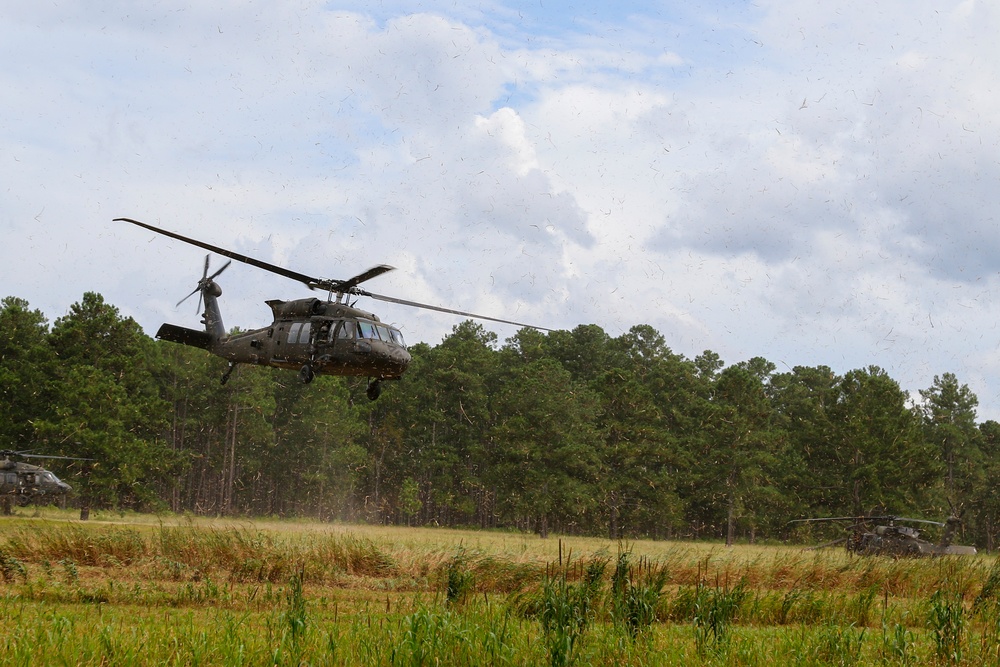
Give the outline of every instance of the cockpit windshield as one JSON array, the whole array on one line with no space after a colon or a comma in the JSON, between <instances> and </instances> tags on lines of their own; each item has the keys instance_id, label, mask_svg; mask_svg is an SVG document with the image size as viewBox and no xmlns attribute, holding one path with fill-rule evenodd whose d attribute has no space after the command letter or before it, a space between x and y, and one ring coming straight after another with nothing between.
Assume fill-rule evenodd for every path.
<instances>
[{"instance_id":1,"label":"cockpit windshield","mask_svg":"<svg viewBox=\"0 0 1000 667\"><path fill-rule=\"evenodd\" d=\"M363 339L382 340L405 348L404 340L400 331L393 327L380 323L376 323L359 319L356 323L357 327L357 337ZM339 338L351 338L354 328L354 322L345 321L343 325L337 329Z\"/></svg>"},{"instance_id":2,"label":"cockpit windshield","mask_svg":"<svg viewBox=\"0 0 1000 667\"><path fill-rule=\"evenodd\" d=\"M377 324L376 328L380 336L383 341L392 343L405 348L405 344L401 332L393 327L382 324Z\"/></svg>"}]
</instances>

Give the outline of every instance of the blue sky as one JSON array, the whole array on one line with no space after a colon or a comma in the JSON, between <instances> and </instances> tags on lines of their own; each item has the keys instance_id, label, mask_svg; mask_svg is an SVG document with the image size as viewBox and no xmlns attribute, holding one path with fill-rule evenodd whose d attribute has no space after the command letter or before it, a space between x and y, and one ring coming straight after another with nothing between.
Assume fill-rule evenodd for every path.
<instances>
[{"instance_id":1,"label":"blue sky","mask_svg":"<svg viewBox=\"0 0 1000 667\"><path fill-rule=\"evenodd\" d=\"M979 394L981 418L1000 418L999 245L995 217L1000 201L1000 51L996 45L1000 9L981 2L699 3L507 2L276 2L208 3L0 2L0 221L7 240L0 252L0 284L55 320L87 291L97 291L153 333L162 320L195 326L197 315L174 306L200 276L202 252L113 222L131 216L314 275L343 279L380 262L398 267L369 287L376 292L560 328L596 323L613 336L648 322L687 357L714 349L728 364L763 355L781 368L825 364L840 372L878 364L914 394L948 371ZM226 324L248 327L266 323L264 299L301 297L299 285L244 267L233 267L222 278ZM371 304L386 320L400 325L410 341L438 342L456 322L444 315Z\"/></svg>"}]
</instances>

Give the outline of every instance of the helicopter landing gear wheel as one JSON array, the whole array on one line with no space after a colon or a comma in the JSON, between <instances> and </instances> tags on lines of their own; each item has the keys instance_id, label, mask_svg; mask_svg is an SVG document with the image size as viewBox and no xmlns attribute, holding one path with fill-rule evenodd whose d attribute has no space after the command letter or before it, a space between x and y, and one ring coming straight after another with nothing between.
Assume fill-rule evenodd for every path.
<instances>
[{"instance_id":1,"label":"helicopter landing gear wheel","mask_svg":"<svg viewBox=\"0 0 1000 667\"><path fill-rule=\"evenodd\" d=\"M370 380L366 390L366 394L369 400L373 401L377 400L380 395L381 391L381 385L379 379Z\"/></svg>"},{"instance_id":2,"label":"helicopter landing gear wheel","mask_svg":"<svg viewBox=\"0 0 1000 667\"><path fill-rule=\"evenodd\" d=\"M301 381L305 384L309 384L313 380L314 376L314 372L310 364L306 364L301 367L299 372L299 376Z\"/></svg>"},{"instance_id":3,"label":"helicopter landing gear wheel","mask_svg":"<svg viewBox=\"0 0 1000 667\"><path fill-rule=\"evenodd\" d=\"M232 362L229 362L229 366L221 378L221 384L224 385L227 383L231 375L236 367L236 363Z\"/></svg>"}]
</instances>

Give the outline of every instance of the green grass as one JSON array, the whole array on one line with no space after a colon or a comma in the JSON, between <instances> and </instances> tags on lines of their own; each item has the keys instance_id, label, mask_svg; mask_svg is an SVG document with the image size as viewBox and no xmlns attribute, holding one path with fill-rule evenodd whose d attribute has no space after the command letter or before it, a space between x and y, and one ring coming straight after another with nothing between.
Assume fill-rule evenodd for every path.
<instances>
[{"instance_id":1,"label":"green grass","mask_svg":"<svg viewBox=\"0 0 1000 667\"><path fill-rule=\"evenodd\" d=\"M993 556L915 560L849 557L841 550L807 552L793 547L638 541L625 545L589 538L541 538L510 533L353 526L277 521L229 521L176 517L98 515L82 524L72 514L49 511L0 518L0 626L4 628L1 664L43 664L288 665L549 665L1000 664L1000 570Z\"/></svg>"}]
</instances>

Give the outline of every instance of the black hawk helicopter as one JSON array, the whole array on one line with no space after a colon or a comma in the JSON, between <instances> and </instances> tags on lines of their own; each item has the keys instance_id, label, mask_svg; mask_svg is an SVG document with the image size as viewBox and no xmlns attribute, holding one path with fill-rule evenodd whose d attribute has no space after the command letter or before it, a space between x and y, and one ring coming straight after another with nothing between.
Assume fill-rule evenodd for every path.
<instances>
[{"instance_id":1,"label":"black hawk helicopter","mask_svg":"<svg viewBox=\"0 0 1000 667\"><path fill-rule=\"evenodd\" d=\"M394 269L389 265L379 265L347 280L317 278L293 271L129 218L118 218L114 221L127 222L230 258L223 267L209 275L209 256L206 257L203 275L196 287L183 301L197 293L204 302L203 331L167 324L162 325L155 336L160 339L204 349L227 360L230 365L221 379L224 384L237 364L242 363L297 370L303 383L309 383L316 374L368 377L367 397L375 401L380 394L382 380L400 379L411 361L400 330L384 323L373 313L357 309L345 302L345 296L364 296L380 301L546 331L551 329L377 294L358 288L360 284ZM300 282L312 289L322 289L328 293L327 299L267 300L275 320L267 327L229 335L224 328L218 300L223 290L214 280L230 265L233 259Z\"/></svg>"},{"instance_id":2,"label":"black hawk helicopter","mask_svg":"<svg viewBox=\"0 0 1000 667\"><path fill-rule=\"evenodd\" d=\"M23 505L33 499L48 497L55 499L64 498L73 488L51 472L40 466L13 460L15 458L80 460L91 460L75 457L38 455L29 453L29 451L0 450L0 492L3 514L11 514L11 506L15 503Z\"/></svg>"},{"instance_id":3,"label":"black hawk helicopter","mask_svg":"<svg viewBox=\"0 0 1000 667\"><path fill-rule=\"evenodd\" d=\"M789 523L824 522L844 522L847 536L809 548L816 549L842 544L850 554L865 556L917 557L953 555L976 555L976 548L972 546L956 545L950 543L961 524L958 514L952 514L945 522L885 515L842 517L827 517L795 520ZM935 543L921 537L921 530L911 525L898 525L902 523L938 526L943 529L940 541Z\"/></svg>"}]
</instances>

